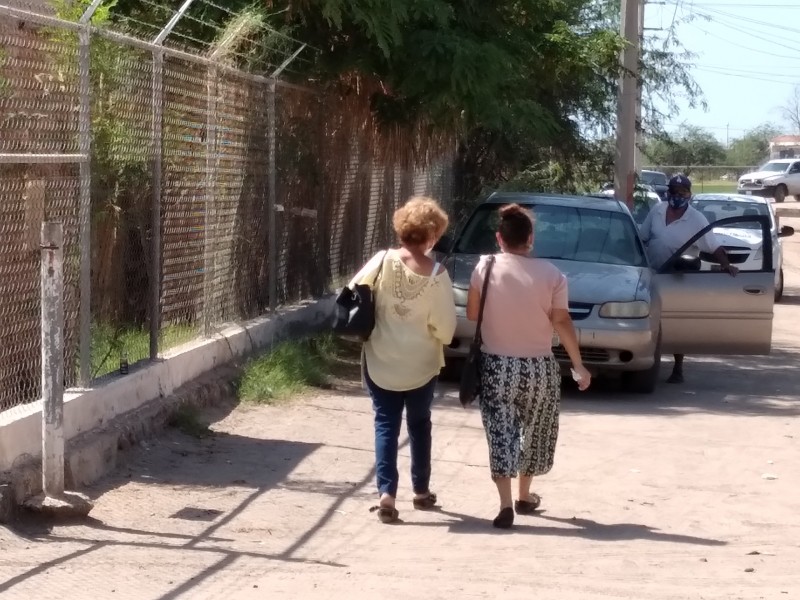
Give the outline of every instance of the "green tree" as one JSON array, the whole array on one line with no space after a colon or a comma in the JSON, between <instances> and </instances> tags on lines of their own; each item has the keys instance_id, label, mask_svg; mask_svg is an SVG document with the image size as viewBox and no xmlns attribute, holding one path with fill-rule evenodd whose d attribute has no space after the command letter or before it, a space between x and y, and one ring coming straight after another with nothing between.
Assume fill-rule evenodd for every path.
<instances>
[{"instance_id":1,"label":"green tree","mask_svg":"<svg viewBox=\"0 0 800 600\"><path fill-rule=\"evenodd\" d=\"M734 166L753 166L758 165L768 158L769 154L769 141L774 137L780 134L780 129L774 125L770 124L764 124L749 131L739 138L733 140L728 151L727 163Z\"/></svg>"},{"instance_id":2,"label":"green tree","mask_svg":"<svg viewBox=\"0 0 800 600\"><path fill-rule=\"evenodd\" d=\"M270 0L253 6L250 0L227 0L224 11L211 3L199 3L174 31L186 45L199 40L198 50L207 50L230 23L230 12L261 12L264 30L290 35L314 48L286 76L336 86L344 94L367 94L378 121L391 131L418 130L460 139L459 169L463 196L473 197L486 185L504 182L534 165L592 160L594 143L614 131L619 55L624 44L619 35L619 0L419 0ZM654 128L664 115L655 108L675 97L680 90L694 102L700 95L689 74L685 54L672 36L667 45L647 44L643 62L646 113ZM174 9L173 2L156 8L152 0L119 0L114 13L125 22L165 23ZM235 54L252 69L268 72L274 54L252 50Z\"/></svg>"},{"instance_id":3,"label":"green tree","mask_svg":"<svg viewBox=\"0 0 800 600\"><path fill-rule=\"evenodd\" d=\"M652 164L659 165L684 167L684 171L688 172L687 167L701 165L719 165L724 164L726 156L725 148L719 140L710 132L702 128L694 126L684 126L683 132L678 136L671 136L664 134L652 136L645 146L644 154Z\"/></svg>"}]
</instances>

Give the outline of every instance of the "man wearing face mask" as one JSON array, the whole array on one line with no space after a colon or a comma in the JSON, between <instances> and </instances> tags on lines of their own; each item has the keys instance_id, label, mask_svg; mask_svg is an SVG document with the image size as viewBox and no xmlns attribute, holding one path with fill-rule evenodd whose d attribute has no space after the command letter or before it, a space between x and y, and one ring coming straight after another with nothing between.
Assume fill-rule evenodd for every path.
<instances>
[{"instance_id":1,"label":"man wearing face mask","mask_svg":"<svg viewBox=\"0 0 800 600\"><path fill-rule=\"evenodd\" d=\"M691 182L688 177L678 174L669 179L667 201L656 205L649 213L640 228L640 234L646 245L652 267L658 269L678 250L690 239L709 224L705 216L689 204L692 196L691 189ZM739 270L729 262L725 249L718 241L713 232L709 231L695 242L687 251L691 253L705 252L712 255L725 271L734 277ZM683 383L683 354L676 354L673 371L667 382L672 383Z\"/></svg>"}]
</instances>

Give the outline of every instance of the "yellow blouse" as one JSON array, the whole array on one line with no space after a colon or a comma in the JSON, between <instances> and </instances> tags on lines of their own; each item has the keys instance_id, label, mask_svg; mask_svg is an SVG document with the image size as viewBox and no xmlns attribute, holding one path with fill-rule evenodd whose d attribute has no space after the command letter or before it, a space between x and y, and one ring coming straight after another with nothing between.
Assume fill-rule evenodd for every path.
<instances>
[{"instance_id":1,"label":"yellow blouse","mask_svg":"<svg viewBox=\"0 0 800 600\"><path fill-rule=\"evenodd\" d=\"M364 344L363 353L370 379L381 388L392 391L409 391L423 386L439 373L444 364L443 347L452 341L456 325L456 315L451 281L446 271L430 276L420 276L409 269L402 261L395 250L391 250L384 256L384 252L377 253L354 278L352 283L372 285L377 271L382 270L375 290L376 304L376 325L368 342Z\"/></svg>"}]
</instances>

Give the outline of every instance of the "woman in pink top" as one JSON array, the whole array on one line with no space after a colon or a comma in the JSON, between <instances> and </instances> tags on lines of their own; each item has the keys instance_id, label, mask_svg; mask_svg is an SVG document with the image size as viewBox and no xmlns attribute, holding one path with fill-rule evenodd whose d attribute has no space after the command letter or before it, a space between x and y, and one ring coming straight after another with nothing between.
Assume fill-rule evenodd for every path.
<instances>
[{"instance_id":1,"label":"woman in pink top","mask_svg":"<svg viewBox=\"0 0 800 600\"><path fill-rule=\"evenodd\" d=\"M514 203L500 209L500 222L497 238L502 253L494 257L482 257L472 276L467 305L467 316L471 321L478 318L483 282L488 269L490 273L481 333L483 342L481 363L480 408L489 447L491 474L500 495L500 511L492 524L500 529L513 526L515 509L521 515L532 514L541 503L541 498L530 490L533 477L549 472L553 465L558 432L561 385L561 370L551 351L554 329L570 357L580 390L588 389L592 377L582 364L577 338L568 310L567 282L565 276L551 263L530 256L533 245L533 221L530 213ZM518 476L519 499L513 503L511 479Z\"/></svg>"}]
</instances>

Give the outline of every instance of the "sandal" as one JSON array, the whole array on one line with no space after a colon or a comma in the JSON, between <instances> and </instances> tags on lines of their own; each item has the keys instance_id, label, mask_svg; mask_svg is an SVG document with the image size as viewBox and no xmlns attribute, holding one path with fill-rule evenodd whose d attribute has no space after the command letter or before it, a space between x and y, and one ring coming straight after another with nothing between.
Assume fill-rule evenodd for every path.
<instances>
[{"instance_id":1,"label":"sandal","mask_svg":"<svg viewBox=\"0 0 800 600\"><path fill-rule=\"evenodd\" d=\"M385 524L389 524L397 522L399 519L399 511L394 507L374 506L370 508L370 512L377 512L378 519Z\"/></svg>"},{"instance_id":2,"label":"sandal","mask_svg":"<svg viewBox=\"0 0 800 600\"><path fill-rule=\"evenodd\" d=\"M541 504L541 498L538 494L532 493L529 496L529 500L516 500L514 508L516 513L522 515L530 515L534 514Z\"/></svg>"},{"instance_id":3,"label":"sandal","mask_svg":"<svg viewBox=\"0 0 800 600\"><path fill-rule=\"evenodd\" d=\"M435 507L437 502L437 494L429 492L425 497L413 499L413 505L416 510L428 510Z\"/></svg>"}]
</instances>

